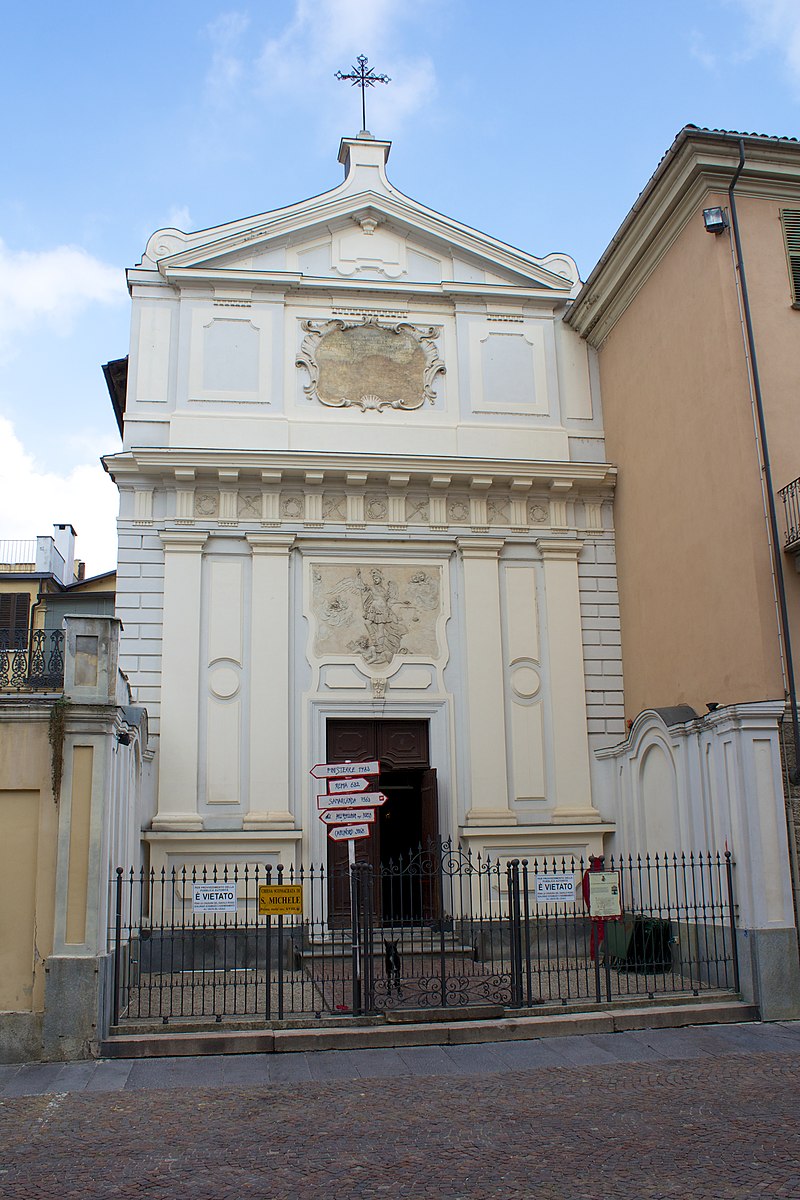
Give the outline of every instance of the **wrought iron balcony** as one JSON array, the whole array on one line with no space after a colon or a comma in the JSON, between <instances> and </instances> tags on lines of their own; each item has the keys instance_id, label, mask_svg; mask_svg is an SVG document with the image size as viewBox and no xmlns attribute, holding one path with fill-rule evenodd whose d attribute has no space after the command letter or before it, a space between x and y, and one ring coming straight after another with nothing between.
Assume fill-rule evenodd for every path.
<instances>
[{"instance_id":1,"label":"wrought iron balcony","mask_svg":"<svg viewBox=\"0 0 800 1200\"><path fill-rule=\"evenodd\" d=\"M56 691L63 689L64 673L64 645L65 635L62 630L34 630L29 639L12 631L0 629L0 692L41 690Z\"/></svg>"},{"instance_id":2,"label":"wrought iron balcony","mask_svg":"<svg viewBox=\"0 0 800 1200\"><path fill-rule=\"evenodd\" d=\"M800 550L800 477L787 485L778 492L784 502L785 531L784 551L791 553Z\"/></svg>"},{"instance_id":3,"label":"wrought iron balcony","mask_svg":"<svg viewBox=\"0 0 800 1200\"><path fill-rule=\"evenodd\" d=\"M7 573L31 573L35 571L37 543L35 539L29 540L6 540L0 539L0 571Z\"/></svg>"}]
</instances>

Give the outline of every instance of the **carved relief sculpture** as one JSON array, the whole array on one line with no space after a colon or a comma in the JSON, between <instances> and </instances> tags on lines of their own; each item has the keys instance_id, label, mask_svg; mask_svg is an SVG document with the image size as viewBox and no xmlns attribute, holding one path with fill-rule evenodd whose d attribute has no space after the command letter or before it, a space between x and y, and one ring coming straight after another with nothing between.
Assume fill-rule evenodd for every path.
<instances>
[{"instance_id":1,"label":"carved relief sculpture","mask_svg":"<svg viewBox=\"0 0 800 1200\"><path fill-rule=\"evenodd\" d=\"M316 653L320 655L333 654L360 657L368 666L389 665L397 655L437 656L436 624L440 613L440 568L422 570L413 567L379 568L321 565L313 570L312 610L317 620Z\"/></svg>"},{"instance_id":2,"label":"carved relief sculpture","mask_svg":"<svg viewBox=\"0 0 800 1200\"><path fill-rule=\"evenodd\" d=\"M371 317L354 323L338 319L326 321L303 320L302 327L305 335L295 365L307 368L310 379L304 389L306 396L330 407L360 407L363 411L389 408L411 410L421 407L426 401L435 404L434 379L446 370L434 342L441 332L440 326L417 326L404 322L386 325Z\"/></svg>"}]
</instances>

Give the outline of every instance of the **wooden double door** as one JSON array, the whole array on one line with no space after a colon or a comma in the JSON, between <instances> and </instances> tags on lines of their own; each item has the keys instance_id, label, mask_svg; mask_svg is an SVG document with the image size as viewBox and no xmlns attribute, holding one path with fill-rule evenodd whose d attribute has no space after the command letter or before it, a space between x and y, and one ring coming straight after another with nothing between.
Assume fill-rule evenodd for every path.
<instances>
[{"instance_id":1,"label":"wooden double door","mask_svg":"<svg viewBox=\"0 0 800 1200\"><path fill-rule=\"evenodd\" d=\"M414 900L405 888L393 884L394 873L422 848L438 842L439 834L436 773L430 766L429 723L425 720L336 719L327 721L327 761L334 763L378 760L382 766L377 788L386 794L387 802L377 810L370 838L355 842L356 861L372 864L374 881L373 904L376 920L403 922L430 917L428 899ZM349 916L348 863L347 843L328 841L329 896L332 917L338 922Z\"/></svg>"}]
</instances>

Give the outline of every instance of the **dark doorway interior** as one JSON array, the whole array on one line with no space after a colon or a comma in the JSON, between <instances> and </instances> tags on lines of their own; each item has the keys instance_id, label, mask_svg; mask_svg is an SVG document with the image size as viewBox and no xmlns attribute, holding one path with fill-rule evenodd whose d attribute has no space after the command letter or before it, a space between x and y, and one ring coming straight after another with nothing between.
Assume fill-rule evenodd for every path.
<instances>
[{"instance_id":1,"label":"dark doorway interior","mask_svg":"<svg viewBox=\"0 0 800 1200\"><path fill-rule=\"evenodd\" d=\"M382 768L378 786L387 796L387 803L377 810L377 817L369 839L356 842L356 860L372 864L375 880L373 902L376 918L395 922L417 920L429 916L430 898L421 894L412 899L408 886L397 886L393 881L397 871L409 863L409 858L439 838L435 772L429 765L429 728L427 720L374 720L344 719L328 721L327 730L327 762L380 760ZM328 842L329 893L332 921L339 924L349 919L349 893L347 883L347 844Z\"/></svg>"}]
</instances>

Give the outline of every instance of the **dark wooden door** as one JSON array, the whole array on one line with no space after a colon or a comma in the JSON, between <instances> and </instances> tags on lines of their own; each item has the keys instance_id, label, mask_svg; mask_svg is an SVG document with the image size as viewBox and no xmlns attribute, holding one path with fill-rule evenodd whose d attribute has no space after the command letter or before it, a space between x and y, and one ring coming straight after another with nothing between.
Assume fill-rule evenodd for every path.
<instances>
[{"instance_id":1,"label":"dark wooden door","mask_svg":"<svg viewBox=\"0 0 800 1200\"><path fill-rule=\"evenodd\" d=\"M421 812L422 844L426 853L426 859L431 865L431 871L423 876L422 900L423 908L423 920L428 922L440 920L442 912L441 879L437 868L440 862L438 812L438 799L436 769L428 768L422 771L421 786Z\"/></svg>"},{"instance_id":2,"label":"dark wooden door","mask_svg":"<svg viewBox=\"0 0 800 1200\"><path fill-rule=\"evenodd\" d=\"M370 720L328 720L326 732L326 761L331 763L344 762L366 762L377 758L376 745L375 722ZM348 863L348 845L346 841L334 842L328 839L327 856L329 911L329 923L335 927L344 927L350 923L350 885ZM374 826L370 839L361 839L355 842L355 862L367 862L374 865L375 848L374 843L377 831Z\"/></svg>"},{"instance_id":3,"label":"dark wooden door","mask_svg":"<svg viewBox=\"0 0 800 1200\"><path fill-rule=\"evenodd\" d=\"M328 721L326 733L327 762L362 762L378 759L383 769L377 786L387 794L387 804L377 811L370 838L355 842L356 861L370 863L374 870L373 903L376 921L380 921L383 905L379 875L381 862L400 853L406 855L419 844L438 837L435 774L429 767L429 726L426 720L341 719ZM332 925L341 927L350 920L348 857L347 843L328 840L329 916Z\"/></svg>"}]
</instances>

